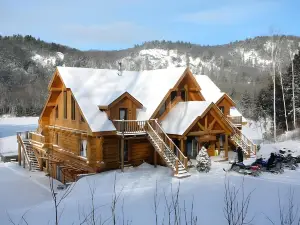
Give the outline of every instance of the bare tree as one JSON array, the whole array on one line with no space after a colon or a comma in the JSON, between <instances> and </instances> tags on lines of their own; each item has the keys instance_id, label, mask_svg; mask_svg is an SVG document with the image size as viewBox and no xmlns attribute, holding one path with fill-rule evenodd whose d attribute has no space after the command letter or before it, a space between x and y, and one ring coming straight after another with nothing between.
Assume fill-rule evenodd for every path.
<instances>
[{"instance_id":1,"label":"bare tree","mask_svg":"<svg viewBox=\"0 0 300 225\"><path fill-rule=\"evenodd\" d=\"M294 129L296 129L296 117L295 100L295 82L294 65L294 53L292 48L291 43L288 43L289 56L290 62L291 60L292 72L292 97L293 113L293 121Z\"/></svg>"},{"instance_id":2,"label":"bare tree","mask_svg":"<svg viewBox=\"0 0 300 225\"><path fill-rule=\"evenodd\" d=\"M300 225L300 220L299 205L296 205L295 203L294 192L291 187L288 192L288 204L284 206L283 207L281 197L279 191L278 192L278 199L279 215L279 219L280 225ZM274 221L270 218L271 217L266 216L270 223L274 225L275 225Z\"/></svg>"},{"instance_id":3,"label":"bare tree","mask_svg":"<svg viewBox=\"0 0 300 225\"><path fill-rule=\"evenodd\" d=\"M286 127L286 131L290 130L289 129L288 125L287 112L286 106L285 95L283 81L282 71L282 67L283 59L282 61L283 56L283 52L281 47L278 47L278 55L277 62L280 79L280 82L281 86L282 94L284 109L285 119ZM282 45L283 41L282 39L279 43L278 41L279 45Z\"/></svg>"},{"instance_id":4,"label":"bare tree","mask_svg":"<svg viewBox=\"0 0 300 225\"><path fill-rule=\"evenodd\" d=\"M251 224L254 218L248 219L248 213L251 197L253 191L252 191L246 195L244 189L244 178L243 178L241 186L238 188L232 185L230 185L229 179L225 178L225 190L224 203L225 205L223 209L225 219L226 219L228 225L244 225Z\"/></svg>"}]
</instances>

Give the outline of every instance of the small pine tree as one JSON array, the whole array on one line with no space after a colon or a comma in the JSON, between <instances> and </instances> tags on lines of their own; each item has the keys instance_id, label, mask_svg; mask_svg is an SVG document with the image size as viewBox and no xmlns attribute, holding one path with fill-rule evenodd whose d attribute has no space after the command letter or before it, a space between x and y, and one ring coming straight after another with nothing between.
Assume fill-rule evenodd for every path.
<instances>
[{"instance_id":1,"label":"small pine tree","mask_svg":"<svg viewBox=\"0 0 300 225\"><path fill-rule=\"evenodd\" d=\"M196 158L197 163L196 167L199 172L209 172L209 171L211 167L211 160L207 152L207 149L203 146L199 152Z\"/></svg>"}]
</instances>

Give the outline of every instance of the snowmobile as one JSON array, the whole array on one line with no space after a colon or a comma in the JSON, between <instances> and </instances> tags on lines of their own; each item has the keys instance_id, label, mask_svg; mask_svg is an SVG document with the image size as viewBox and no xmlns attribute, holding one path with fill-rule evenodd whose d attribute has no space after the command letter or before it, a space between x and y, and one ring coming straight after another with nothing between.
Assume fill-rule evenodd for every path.
<instances>
[{"instance_id":1,"label":"snowmobile","mask_svg":"<svg viewBox=\"0 0 300 225\"><path fill-rule=\"evenodd\" d=\"M290 168L292 170L296 170L297 167L299 167L298 162L299 164L300 158L300 156L293 156L292 152L293 153L295 153L290 150L288 150L286 151L284 147L283 150L279 150L279 156L282 157L282 162L286 168L287 167Z\"/></svg>"},{"instance_id":2,"label":"snowmobile","mask_svg":"<svg viewBox=\"0 0 300 225\"><path fill-rule=\"evenodd\" d=\"M255 159L257 160L250 165L255 166L259 166L261 171L264 172L269 172L278 174L279 173L283 173L284 171L282 162L282 158L280 155L273 153L271 153L271 155L269 159L267 160L265 160L262 158Z\"/></svg>"},{"instance_id":3,"label":"snowmobile","mask_svg":"<svg viewBox=\"0 0 300 225\"><path fill-rule=\"evenodd\" d=\"M259 176L261 172L261 170L259 166L253 165L246 165L242 162L234 162L229 170L229 171L233 171L246 175Z\"/></svg>"}]
</instances>

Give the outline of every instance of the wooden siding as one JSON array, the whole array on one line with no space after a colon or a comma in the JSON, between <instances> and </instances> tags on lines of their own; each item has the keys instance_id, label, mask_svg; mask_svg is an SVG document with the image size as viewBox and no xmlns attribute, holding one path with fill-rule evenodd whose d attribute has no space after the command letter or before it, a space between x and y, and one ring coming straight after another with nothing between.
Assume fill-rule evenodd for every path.
<instances>
[{"instance_id":1,"label":"wooden siding","mask_svg":"<svg viewBox=\"0 0 300 225\"><path fill-rule=\"evenodd\" d=\"M150 142L146 139L138 139L136 140L129 140L129 157L130 155L129 162L134 166L138 166L144 162L144 161L148 163L152 163L152 157L154 149Z\"/></svg>"},{"instance_id":2,"label":"wooden siding","mask_svg":"<svg viewBox=\"0 0 300 225\"><path fill-rule=\"evenodd\" d=\"M62 127L66 127L68 128L86 131L89 131L89 127L87 122L82 122L81 119L81 115L80 109L76 101L75 102L75 120L71 120L71 100L72 94L70 90L67 90L67 119L64 119L64 105L63 92L60 92L55 102L55 106L51 111L49 125L54 125ZM55 117L55 107L57 107L58 107L58 118Z\"/></svg>"},{"instance_id":3,"label":"wooden siding","mask_svg":"<svg viewBox=\"0 0 300 225\"><path fill-rule=\"evenodd\" d=\"M119 140L121 139L114 137L106 137L104 138L103 147L103 161L105 165L105 169L116 169L120 167L119 158Z\"/></svg>"},{"instance_id":4,"label":"wooden siding","mask_svg":"<svg viewBox=\"0 0 300 225\"><path fill-rule=\"evenodd\" d=\"M125 97L108 110L108 115L111 120L116 120L120 119L119 116L119 109L122 108L126 108L127 110L128 121L129 120L136 120L136 104L134 104L132 100L126 97Z\"/></svg>"},{"instance_id":5,"label":"wooden siding","mask_svg":"<svg viewBox=\"0 0 300 225\"><path fill-rule=\"evenodd\" d=\"M220 107L224 107L224 114L225 116L230 115L230 109L233 105L225 98L223 98L218 104L217 106Z\"/></svg>"}]
</instances>

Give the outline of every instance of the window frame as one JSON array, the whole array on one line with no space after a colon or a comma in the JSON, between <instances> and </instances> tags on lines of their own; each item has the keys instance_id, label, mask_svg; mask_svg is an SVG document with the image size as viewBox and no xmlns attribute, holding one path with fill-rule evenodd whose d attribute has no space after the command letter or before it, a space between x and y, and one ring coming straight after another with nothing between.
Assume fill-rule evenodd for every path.
<instances>
[{"instance_id":1,"label":"window frame","mask_svg":"<svg viewBox=\"0 0 300 225\"><path fill-rule=\"evenodd\" d=\"M64 111L64 119L67 119L67 113L68 115L67 110L67 91L64 91L63 93L63 97Z\"/></svg>"},{"instance_id":2,"label":"window frame","mask_svg":"<svg viewBox=\"0 0 300 225\"><path fill-rule=\"evenodd\" d=\"M59 113L58 104L55 109L55 118L58 119L59 117Z\"/></svg>"},{"instance_id":3,"label":"window frame","mask_svg":"<svg viewBox=\"0 0 300 225\"><path fill-rule=\"evenodd\" d=\"M88 148L87 150L88 146L87 139L80 139L79 155L81 157L87 158L87 152ZM86 145L85 150L83 147L83 141L86 141Z\"/></svg>"},{"instance_id":4,"label":"window frame","mask_svg":"<svg viewBox=\"0 0 300 225\"><path fill-rule=\"evenodd\" d=\"M220 111L224 114L225 112L225 107L223 106L219 106Z\"/></svg>"},{"instance_id":5,"label":"window frame","mask_svg":"<svg viewBox=\"0 0 300 225\"><path fill-rule=\"evenodd\" d=\"M71 120L76 120L76 108L75 99L71 94Z\"/></svg>"},{"instance_id":6,"label":"window frame","mask_svg":"<svg viewBox=\"0 0 300 225\"><path fill-rule=\"evenodd\" d=\"M170 97L171 100L170 101L171 101L171 104L176 99L177 96L177 91L173 91L171 92ZM175 94L175 95L174 94ZM173 96L174 95L174 96Z\"/></svg>"}]
</instances>

